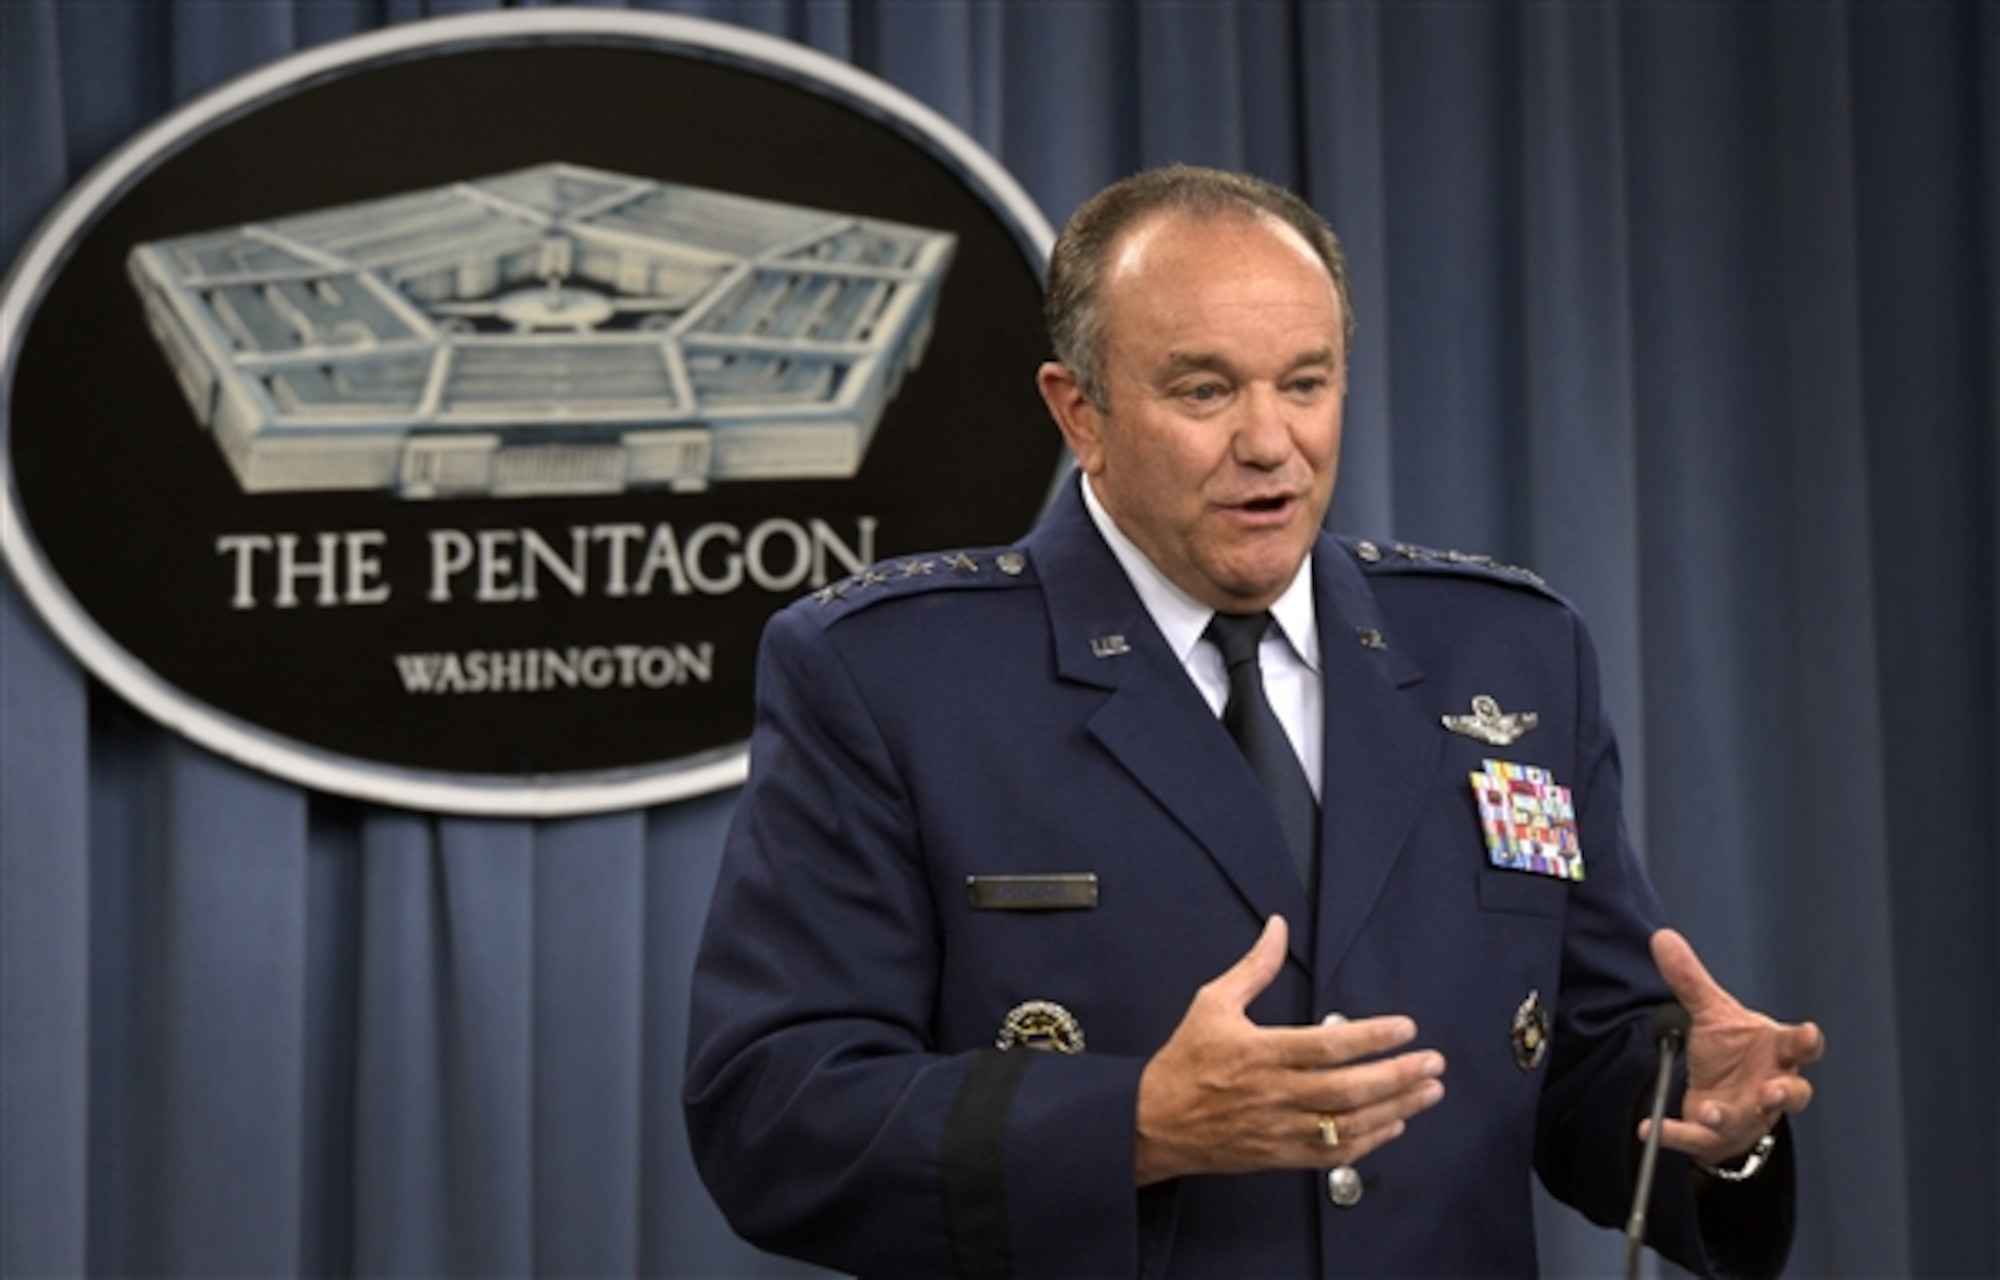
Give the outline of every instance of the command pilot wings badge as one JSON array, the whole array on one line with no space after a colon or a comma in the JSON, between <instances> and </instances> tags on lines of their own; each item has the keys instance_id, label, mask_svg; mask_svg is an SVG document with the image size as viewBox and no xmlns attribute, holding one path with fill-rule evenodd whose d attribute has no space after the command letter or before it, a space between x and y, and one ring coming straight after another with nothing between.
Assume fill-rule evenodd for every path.
<instances>
[{"instance_id":1,"label":"command pilot wings badge","mask_svg":"<svg viewBox=\"0 0 2000 1280\"><path fill-rule=\"evenodd\" d=\"M1492 746L1509 746L1536 727L1539 721L1538 713L1532 711L1508 713L1502 711L1496 700L1489 695L1481 694L1472 698L1470 715L1445 715L1441 718L1443 726L1449 730Z\"/></svg>"}]
</instances>

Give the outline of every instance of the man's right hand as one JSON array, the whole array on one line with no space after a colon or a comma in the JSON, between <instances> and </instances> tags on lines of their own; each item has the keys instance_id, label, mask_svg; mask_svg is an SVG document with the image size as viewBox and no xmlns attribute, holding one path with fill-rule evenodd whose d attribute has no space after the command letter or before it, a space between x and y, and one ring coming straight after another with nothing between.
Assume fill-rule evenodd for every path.
<instances>
[{"instance_id":1,"label":"man's right hand","mask_svg":"<svg viewBox=\"0 0 2000 1280\"><path fill-rule=\"evenodd\" d=\"M1142 1072L1138 1098L1136 1165L1139 1186L1183 1175L1351 1164L1402 1134L1406 1120L1443 1099L1444 1058L1432 1049L1381 1057L1412 1042L1418 1029L1407 1016L1380 1016L1311 1027L1261 1027L1248 1020L1247 1005L1273 981L1287 956L1287 926L1282 917L1272 916L1256 944L1240 961L1198 990L1178 1028ZM1330 1117L1337 1144L1328 1145L1322 1119Z\"/></svg>"}]
</instances>

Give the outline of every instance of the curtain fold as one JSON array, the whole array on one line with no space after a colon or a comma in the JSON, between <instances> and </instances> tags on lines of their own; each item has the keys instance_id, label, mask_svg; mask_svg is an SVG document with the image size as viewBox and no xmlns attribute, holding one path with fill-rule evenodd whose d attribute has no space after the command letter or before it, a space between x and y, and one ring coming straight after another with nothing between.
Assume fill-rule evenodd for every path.
<instances>
[{"instance_id":1,"label":"curtain fold","mask_svg":"<svg viewBox=\"0 0 2000 1280\"><path fill-rule=\"evenodd\" d=\"M89 762L86 679L26 608L11 580L0 574L0 1196L0 1276L79 1275L85 1262L90 1168L90 1023L94 1002L90 956L93 916L89 835Z\"/></svg>"},{"instance_id":2,"label":"curtain fold","mask_svg":"<svg viewBox=\"0 0 2000 1280\"><path fill-rule=\"evenodd\" d=\"M534 1027L535 1272L546 1275L637 1275L639 1242L641 1131L633 1122L643 1106L645 985L651 973L645 956L647 871L643 814L627 813L551 825L539 835L535 846Z\"/></svg>"},{"instance_id":3,"label":"curtain fold","mask_svg":"<svg viewBox=\"0 0 2000 1280\"><path fill-rule=\"evenodd\" d=\"M458 1258L448 1178L449 1120L441 1101L449 1066L443 1040L451 992L440 966L439 934L445 917L433 820L405 813L378 813L363 819L359 935L366 940L358 960L353 1137L352 1264L357 1275L386 1275L398 1269L417 1275L449 1274Z\"/></svg>"},{"instance_id":4,"label":"curtain fold","mask_svg":"<svg viewBox=\"0 0 2000 1280\"><path fill-rule=\"evenodd\" d=\"M1347 260L1358 328L1349 355L1349 382L1338 480L1329 519L1337 529L1394 530L1394 418L1389 393L1393 346L1389 315L1389 232L1386 193L1387 138L1380 10L1375 5L1315 5L1303 7L1298 16L1300 109L1303 117L1299 189L1338 229Z\"/></svg>"},{"instance_id":5,"label":"curtain fold","mask_svg":"<svg viewBox=\"0 0 2000 1280\"><path fill-rule=\"evenodd\" d=\"M137 854L159 873L152 898L135 905L158 920L146 1000L148 1040L131 1059L104 1067L142 1073L161 1104L149 1110L140 1147L151 1155L139 1193L150 1203L150 1234L139 1257L156 1257L172 1273L269 1274L296 1266L301 1206L306 925L305 795L296 788L216 758L176 737L161 738L153 796L159 802L141 830L153 837ZM266 1169L277 1175L246 1182L245 1169Z\"/></svg>"},{"instance_id":6,"label":"curtain fold","mask_svg":"<svg viewBox=\"0 0 2000 1280\"><path fill-rule=\"evenodd\" d=\"M2000 1274L2000 1111L1979 1067L2000 1051L2000 11L1986 4L1414 5L1376 2L715 0L655 5L792 39L881 75L968 131L1019 179L1054 224L1111 177L1168 159L1247 167L1299 188L1343 233L1359 316L1335 523L1345 530L1486 552L1537 568L1591 618L1626 770L1628 821L1671 911L1727 986L1778 1016L1818 1018L1832 1045L1800 1141L1799 1276ZM569 821L489 821L407 812L306 793L199 751L94 685L0 576L0 1275L809 1275L735 1241L692 1172L679 1107L688 975L734 794ZM494 7L490 0L255 3L18 0L0 7L0 253L12 259L59 196L133 133L200 93L291 51L397 22ZM1539 1224L1548 1275L1605 1273L1617 1241L1559 1210Z\"/></svg>"},{"instance_id":7,"label":"curtain fold","mask_svg":"<svg viewBox=\"0 0 2000 1280\"><path fill-rule=\"evenodd\" d=\"M1992 103L1992 31L2000 16L1989 5L1940 10L1907 27L1873 6L1857 10L1852 27L1857 207L1859 311L1865 361L1858 402L1866 419L1876 654L1885 749L1882 758L1899 1036L1924 1036L1924 1021L1956 1025L1952 1059L1985 1062L2000 1046L1993 1018L2000 861L1995 855L1992 797L1996 796L1993 627L1996 398L1993 392L1995 247L2000 244L2000 210L1990 198L1993 116L1975 109ZM1912 1169L1941 1168L1992 1188L2000 1177L1991 1104L1938 1054L1904 1056L1903 1157ZM1942 1241L1976 1241L1989 1266L2000 1266L1995 1223L1956 1196L1911 1194L1909 1231L1917 1257L1948 1256ZM1984 432L1960 429L1967 421L1984 421Z\"/></svg>"},{"instance_id":8,"label":"curtain fold","mask_svg":"<svg viewBox=\"0 0 2000 1280\"><path fill-rule=\"evenodd\" d=\"M1518 562L1528 551L1514 518L1523 489L1522 448L1526 429L1516 380L1508 373L1520 356L1522 285L1519 252L1522 210L1519 111L1520 12L1509 6L1384 6L1382 26L1387 250L1391 289L1383 321L1392 343L1388 393L1397 413L1391 478L1398 532L1416 541L1481 550Z\"/></svg>"}]
</instances>

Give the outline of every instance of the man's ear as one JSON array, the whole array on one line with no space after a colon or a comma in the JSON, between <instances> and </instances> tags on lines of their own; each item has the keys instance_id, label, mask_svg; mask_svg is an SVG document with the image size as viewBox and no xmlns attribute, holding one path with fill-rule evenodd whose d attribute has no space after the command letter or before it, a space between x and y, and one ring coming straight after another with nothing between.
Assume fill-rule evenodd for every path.
<instances>
[{"instance_id":1,"label":"man's ear","mask_svg":"<svg viewBox=\"0 0 2000 1280\"><path fill-rule=\"evenodd\" d=\"M1042 364L1037 371L1038 389L1080 469L1086 474L1095 474L1102 456L1101 437L1101 414L1072 371L1060 362L1050 361Z\"/></svg>"}]
</instances>

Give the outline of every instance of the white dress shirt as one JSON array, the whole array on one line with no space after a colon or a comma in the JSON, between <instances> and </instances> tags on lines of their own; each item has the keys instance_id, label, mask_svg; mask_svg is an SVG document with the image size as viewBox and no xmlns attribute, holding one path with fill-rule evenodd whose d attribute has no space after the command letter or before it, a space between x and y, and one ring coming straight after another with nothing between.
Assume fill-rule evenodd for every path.
<instances>
[{"instance_id":1,"label":"white dress shirt","mask_svg":"<svg viewBox=\"0 0 2000 1280\"><path fill-rule=\"evenodd\" d=\"M1291 583L1270 609L1276 624L1266 633L1258 653L1267 695L1298 756L1316 797L1321 791L1323 693L1319 668L1320 658L1309 554ZM1087 475L1082 490L1087 509L1168 645L1218 718L1228 698L1228 678L1219 649L1202 639L1214 611L1171 582L1119 528L1097 498Z\"/></svg>"}]
</instances>

